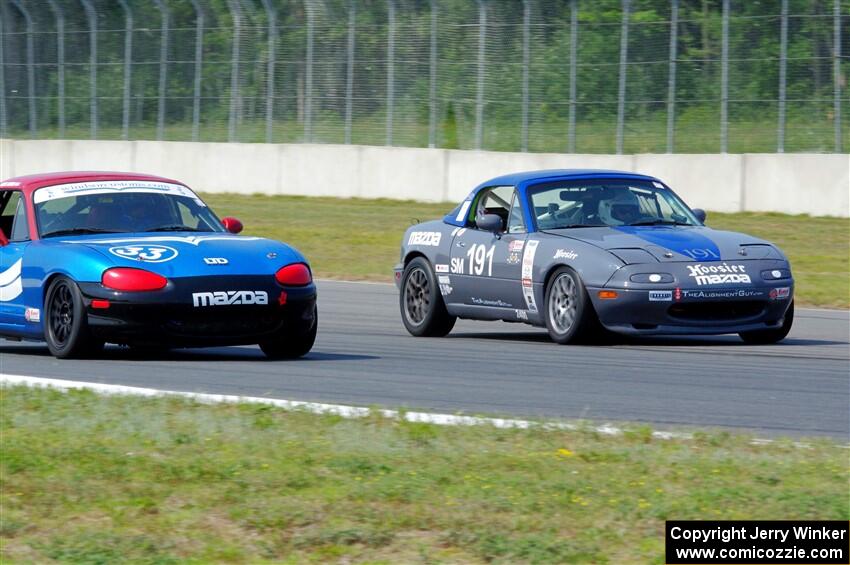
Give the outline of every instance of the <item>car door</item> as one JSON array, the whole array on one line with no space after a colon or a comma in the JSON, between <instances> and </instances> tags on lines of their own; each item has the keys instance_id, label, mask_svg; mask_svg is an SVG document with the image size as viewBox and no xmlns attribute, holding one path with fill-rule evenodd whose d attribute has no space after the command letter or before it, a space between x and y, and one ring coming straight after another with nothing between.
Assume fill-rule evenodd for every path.
<instances>
[{"instance_id":1,"label":"car door","mask_svg":"<svg viewBox=\"0 0 850 565\"><path fill-rule=\"evenodd\" d=\"M25 323L25 306L23 302L23 262L25 250L30 245L30 238L26 210L25 199L20 191L5 191L0 194L0 228L8 242L0 248L0 326L5 326L11 329L20 329Z\"/></svg>"},{"instance_id":2,"label":"car door","mask_svg":"<svg viewBox=\"0 0 850 565\"><path fill-rule=\"evenodd\" d=\"M513 319L518 316L513 310L524 308L521 284L521 270L522 254L527 236L514 186L501 186L482 190L473 204L474 216L467 223L468 227L457 231L451 244L450 273L455 294L453 301L464 305L500 310L503 317ZM478 218L484 213L500 215L504 220L504 230L499 233L494 233L477 229L474 218Z\"/></svg>"}]
</instances>

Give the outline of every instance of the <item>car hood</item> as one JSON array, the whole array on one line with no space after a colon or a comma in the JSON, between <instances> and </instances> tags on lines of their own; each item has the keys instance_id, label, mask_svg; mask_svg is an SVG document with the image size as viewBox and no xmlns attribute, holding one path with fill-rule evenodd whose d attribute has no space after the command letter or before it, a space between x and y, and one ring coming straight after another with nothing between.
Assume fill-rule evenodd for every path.
<instances>
[{"instance_id":1,"label":"car hood","mask_svg":"<svg viewBox=\"0 0 850 565\"><path fill-rule=\"evenodd\" d=\"M271 274L281 267L296 262L306 262L303 256L294 249L283 243L259 237L240 236L224 233L187 233L176 234L122 234L72 237L51 239L46 241L67 246L78 245L95 251L107 259L115 266L142 268L169 277L207 276L212 275L248 275Z\"/></svg>"},{"instance_id":2,"label":"car hood","mask_svg":"<svg viewBox=\"0 0 850 565\"><path fill-rule=\"evenodd\" d=\"M622 250L642 250L648 253L658 261L664 262L675 261L695 261L762 259L772 258L779 259L783 258L776 248L767 242L741 233L715 230L702 226L623 226L619 227L578 228L554 230L546 230L545 233L582 241L609 251L622 258L627 254L636 259L645 253ZM628 264L642 261L625 259Z\"/></svg>"}]
</instances>

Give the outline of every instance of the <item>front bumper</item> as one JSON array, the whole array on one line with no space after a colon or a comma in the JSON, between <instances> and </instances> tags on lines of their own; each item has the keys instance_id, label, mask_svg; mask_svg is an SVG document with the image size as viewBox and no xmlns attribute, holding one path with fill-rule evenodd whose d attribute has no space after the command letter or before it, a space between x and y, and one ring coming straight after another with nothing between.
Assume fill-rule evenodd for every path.
<instances>
[{"instance_id":1,"label":"front bumper","mask_svg":"<svg viewBox=\"0 0 850 565\"><path fill-rule=\"evenodd\" d=\"M95 336L109 343L166 345L173 347L200 347L254 344L272 339L293 336L309 331L315 323L317 288L312 284L302 287L281 287L270 276L243 277L193 277L170 279L165 289L152 292L115 292L97 283L80 283L80 287L88 316L89 328ZM93 301L109 301L109 308L95 307Z\"/></svg>"},{"instance_id":2,"label":"front bumper","mask_svg":"<svg viewBox=\"0 0 850 565\"><path fill-rule=\"evenodd\" d=\"M619 333L638 335L677 334L695 334L710 335L779 328L793 299L794 285L787 263L772 260L735 262L747 276L746 280L734 279L718 283L719 278L695 279L686 263L663 266L631 265L619 270L603 288L587 288L600 321L606 328ZM673 278L670 282L661 284L633 282L633 277L654 270L669 274ZM616 299L602 299L598 292L603 290L615 290L617 295ZM782 276L771 279L763 273L781 272Z\"/></svg>"}]
</instances>

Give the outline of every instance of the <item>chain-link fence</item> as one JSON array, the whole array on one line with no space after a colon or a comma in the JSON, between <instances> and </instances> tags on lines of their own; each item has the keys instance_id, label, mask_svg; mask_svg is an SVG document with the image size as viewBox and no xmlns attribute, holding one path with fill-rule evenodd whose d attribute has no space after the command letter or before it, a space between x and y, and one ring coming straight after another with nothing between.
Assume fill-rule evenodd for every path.
<instances>
[{"instance_id":1,"label":"chain-link fence","mask_svg":"<svg viewBox=\"0 0 850 565\"><path fill-rule=\"evenodd\" d=\"M850 130L850 111L846 75L850 37L850 0L0 0L0 137L346 143L579 153L842 151Z\"/></svg>"}]
</instances>

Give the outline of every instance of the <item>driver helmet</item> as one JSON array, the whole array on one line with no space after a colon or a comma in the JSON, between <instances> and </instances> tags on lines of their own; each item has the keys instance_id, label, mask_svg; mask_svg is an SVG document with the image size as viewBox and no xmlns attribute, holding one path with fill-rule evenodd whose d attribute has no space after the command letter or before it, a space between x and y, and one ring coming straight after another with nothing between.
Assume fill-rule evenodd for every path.
<instances>
[{"instance_id":1,"label":"driver helmet","mask_svg":"<svg viewBox=\"0 0 850 565\"><path fill-rule=\"evenodd\" d=\"M612 198L606 199L599 202L599 216L607 225L622 225L630 223L636 220L641 215L639 202L636 195L631 191L627 189L615 190Z\"/></svg>"}]
</instances>

